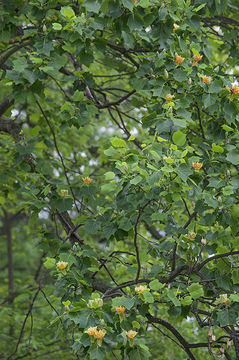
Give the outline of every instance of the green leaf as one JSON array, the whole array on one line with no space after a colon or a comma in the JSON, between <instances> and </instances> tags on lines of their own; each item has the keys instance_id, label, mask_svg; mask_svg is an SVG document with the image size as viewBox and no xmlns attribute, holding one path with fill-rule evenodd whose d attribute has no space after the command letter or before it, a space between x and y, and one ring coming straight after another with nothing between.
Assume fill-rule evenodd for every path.
<instances>
[{"instance_id":1,"label":"green leaf","mask_svg":"<svg viewBox=\"0 0 239 360\"><path fill-rule=\"evenodd\" d=\"M192 298L196 299L199 298L204 295L204 293L203 289L201 285L197 283L195 283L191 285L188 288L188 289Z\"/></svg>"},{"instance_id":2,"label":"green leaf","mask_svg":"<svg viewBox=\"0 0 239 360\"><path fill-rule=\"evenodd\" d=\"M185 82L188 78L188 76L186 72L180 69L178 69L174 71L173 76L176 81L181 82Z\"/></svg>"},{"instance_id":3,"label":"green leaf","mask_svg":"<svg viewBox=\"0 0 239 360\"><path fill-rule=\"evenodd\" d=\"M198 12L199 11L206 6L206 3L200 5L194 9L193 10L193 11Z\"/></svg>"},{"instance_id":4,"label":"green leaf","mask_svg":"<svg viewBox=\"0 0 239 360\"><path fill-rule=\"evenodd\" d=\"M223 153L224 152L224 148L220 146L213 143L212 146L212 151L220 153Z\"/></svg>"},{"instance_id":5,"label":"green leaf","mask_svg":"<svg viewBox=\"0 0 239 360\"><path fill-rule=\"evenodd\" d=\"M136 177L131 180L130 181L131 184L136 185L142 181L144 179L139 175L136 176Z\"/></svg>"},{"instance_id":6,"label":"green leaf","mask_svg":"<svg viewBox=\"0 0 239 360\"><path fill-rule=\"evenodd\" d=\"M233 270L232 273L232 278L233 284L239 284L239 270Z\"/></svg>"},{"instance_id":7,"label":"green leaf","mask_svg":"<svg viewBox=\"0 0 239 360\"><path fill-rule=\"evenodd\" d=\"M138 4L138 6L140 6L144 8L148 8L151 4L150 5L150 0L140 0Z\"/></svg>"},{"instance_id":8,"label":"green leaf","mask_svg":"<svg viewBox=\"0 0 239 360\"><path fill-rule=\"evenodd\" d=\"M143 294L144 301L147 303L154 303L154 298L152 294L151 295L150 291L144 291Z\"/></svg>"},{"instance_id":9,"label":"green leaf","mask_svg":"<svg viewBox=\"0 0 239 360\"><path fill-rule=\"evenodd\" d=\"M75 18L75 13L73 9L69 6L65 6L61 8L61 11L60 11L63 16L67 18L71 19Z\"/></svg>"},{"instance_id":10,"label":"green leaf","mask_svg":"<svg viewBox=\"0 0 239 360\"><path fill-rule=\"evenodd\" d=\"M121 0L122 3L124 7L130 9L128 10L132 11L134 6L134 2L130 0Z\"/></svg>"},{"instance_id":11,"label":"green leaf","mask_svg":"<svg viewBox=\"0 0 239 360\"><path fill-rule=\"evenodd\" d=\"M222 82L221 80L216 80L212 82L209 87L209 93L216 93L220 92L220 89L221 91L223 87Z\"/></svg>"},{"instance_id":12,"label":"green leaf","mask_svg":"<svg viewBox=\"0 0 239 360\"><path fill-rule=\"evenodd\" d=\"M228 161L234 165L238 165L239 163L239 150L233 150L231 151L227 154L226 159Z\"/></svg>"},{"instance_id":13,"label":"green leaf","mask_svg":"<svg viewBox=\"0 0 239 360\"><path fill-rule=\"evenodd\" d=\"M116 147L125 147L127 146L126 142L122 139L115 137L113 138L110 139L110 140L113 146Z\"/></svg>"},{"instance_id":14,"label":"green leaf","mask_svg":"<svg viewBox=\"0 0 239 360\"><path fill-rule=\"evenodd\" d=\"M217 95L208 94L204 94L203 97L203 103L205 108L207 108L215 104L217 97Z\"/></svg>"},{"instance_id":15,"label":"green leaf","mask_svg":"<svg viewBox=\"0 0 239 360\"><path fill-rule=\"evenodd\" d=\"M97 346L97 347L94 348L90 350L89 355L90 353L90 360L104 360L105 358L105 353L101 348Z\"/></svg>"},{"instance_id":16,"label":"green leaf","mask_svg":"<svg viewBox=\"0 0 239 360\"><path fill-rule=\"evenodd\" d=\"M26 59L23 57L19 57L19 58L13 61L13 69L18 72L23 72L28 65Z\"/></svg>"},{"instance_id":17,"label":"green leaf","mask_svg":"<svg viewBox=\"0 0 239 360\"><path fill-rule=\"evenodd\" d=\"M144 360L149 358L150 357L150 353L146 350L141 347L136 347L138 348L132 349L129 353L129 360Z\"/></svg>"},{"instance_id":18,"label":"green leaf","mask_svg":"<svg viewBox=\"0 0 239 360\"><path fill-rule=\"evenodd\" d=\"M181 164L178 168L178 174L181 179L185 182L186 182L189 176L193 173L192 166L189 166L185 164Z\"/></svg>"},{"instance_id":19,"label":"green leaf","mask_svg":"<svg viewBox=\"0 0 239 360\"><path fill-rule=\"evenodd\" d=\"M129 219L125 217L124 217L120 220L119 224L119 228L125 230L125 231L129 231L133 226L133 225Z\"/></svg>"},{"instance_id":20,"label":"green leaf","mask_svg":"<svg viewBox=\"0 0 239 360\"><path fill-rule=\"evenodd\" d=\"M171 290L167 289L166 290L166 294L169 300L171 300L175 307L176 306L181 306L181 304L179 300L175 295L174 292L174 290L170 289Z\"/></svg>"},{"instance_id":21,"label":"green leaf","mask_svg":"<svg viewBox=\"0 0 239 360\"><path fill-rule=\"evenodd\" d=\"M109 184L105 184L101 186L101 189L102 193L106 193L114 191L117 189L117 184L113 183L107 183Z\"/></svg>"},{"instance_id":22,"label":"green leaf","mask_svg":"<svg viewBox=\"0 0 239 360\"><path fill-rule=\"evenodd\" d=\"M238 318L238 313L232 309L224 309L226 310L219 311L217 314L217 320L219 323L221 327L223 327L229 325L234 325L236 324L237 316Z\"/></svg>"},{"instance_id":23,"label":"green leaf","mask_svg":"<svg viewBox=\"0 0 239 360\"><path fill-rule=\"evenodd\" d=\"M101 2L96 0L87 0L83 2L84 7L88 10L87 11L95 13L98 13L101 6Z\"/></svg>"},{"instance_id":24,"label":"green leaf","mask_svg":"<svg viewBox=\"0 0 239 360\"><path fill-rule=\"evenodd\" d=\"M152 281L149 283L149 286L152 290L157 291L161 289L166 285L164 284L163 284L156 279Z\"/></svg>"},{"instance_id":25,"label":"green leaf","mask_svg":"<svg viewBox=\"0 0 239 360\"><path fill-rule=\"evenodd\" d=\"M137 329L140 329L141 325L136 321L132 321L132 326Z\"/></svg>"},{"instance_id":26,"label":"green leaf","mask_svg":"<svg viewBox=\"0 0 239 360\"><path fill-rule=\"evenodd\" d=\"M132 310L131 309L134 305L134 300L133 298L119 297L115 297L112 301L112 306L116 307L117 306L126 306L124 307L128 310Z\"/></svg>"},{"instance_id":27,"label":"green leaf","mask_svg":"<svg viewBox=\"0 0 239 360\"><path fill-rule=\"evenodd\" d=\"M52 199L50 202L51 206L52 206L58 210L58 211L63 212L69 210L73 209L72 208L73 203L73 199L69 198L66 198L62 199Z\"/></svg>"},{"instance_id":28,"label":"green leaf","mask_svg":"<svg viewBox=\"0 0 239 360\"><path fill-rule=\"evenodd\" d=\"M176 131L173 135L172 138L175 144L179 146L183 146L185 144L186 140L186 135L182 132L180 130Z\"/></svg>"},{"instance_id":29,"label":"green leaf","mask_svg":"<svg viewBox=\"0 0 239 360\"><path fill-rule=\"evenodd\" d=\"M229 298L232 302L238 302L239 304L239 294L231 294Z\"/></svg>"},{"instance_id":30,"label":"green leaf","mask_svg":"<svg viewBox=\"0 0 239 360\"><path fill-rule=\"evenodd\" d=\"M181 300L181 304L185 306L191 305L193 301L191 296L186 296Z\"/></svg>"},{"instance_id":31,"label":"green leaf","mask_svg":"<svg viewBox=\"0 0 239 360\"><path fill-rule=\"evenodd\" d=\"M107 172L103 175L105 176L105 180L113 180L115 177L115 173L110 171L111 172Z\"/></svg>"},{"instance_id":32,"label":"green leaf","mask_svg":"<svg viewBox=\"0 0 239 360\"><path fill-rule=\"evenodd\" d=\"M105 150L104 149L104 154L107 156L114 156L118 154L117 150L116 150L112 147L109 148Z\"/></svg>"},{"instance_id":33,"label":"green leaf","mask_svg":"<svg viewBox=\"0 0 239 360\"><path fill-rule=\"evenodd\" d=\"M222 127L225 131L230 132L230 131L234 131L233 128L232 128L229 126L225 124L223 125L222 126Z\"/></svg>"},{"instance_id":34,"label":"green leaf","mask_svg":"<svg viewBox=\"0 0 239 360\"><path fill-rule=\"evenodd\" d=\"M59 31L62 29L62 25L59 23L53 23L52 25L54 30Z\"/></svg>"},{"instance_id":35,"label":"green leaf","mask_svg":"<svg viewBox=\"0 0 239 360\"><path fill-rule=\"evenodd\" d=\"M46 259L43 264L44 264L44 266L48 269L50 269L55 266L56 260L54 258L46 257Z\"/></svg>"}]
</instances>

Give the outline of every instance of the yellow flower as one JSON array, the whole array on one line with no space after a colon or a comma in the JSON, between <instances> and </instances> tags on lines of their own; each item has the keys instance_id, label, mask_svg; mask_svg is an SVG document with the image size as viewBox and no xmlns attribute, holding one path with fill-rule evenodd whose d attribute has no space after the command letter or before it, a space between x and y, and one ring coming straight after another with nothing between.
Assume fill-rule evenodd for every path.
<instances>
[{"instance_id":1,"label":"yellow flower","mask_svg":"<svg viewBox=\"0 0 239 360\"><path fill-rule=\"evenodd\" d=\"M203 165L202 163L197 162L193 162L192 165L195 170L195 171L199 171Z\"/></svg>"},{"instance_id":2,"label":"yellow flower","mask_svg":"<svg viewBox=\"0 0 239 360\"><path fill-rule=\"evenodd\" d=\"M133 330L128 330L130 331L126 332L126 335L129 339L133 339L137 334L137 332Z\"/></svg>"},{"instance_id":3,"label":"yellow flower","mask_svg":"<svg viewBox=\"0 0 239 360\"><path fill-rule=\"evenodd\" d=\"M102 330L97 330L97 327L96 330L94 334L97 339L103 339L106 333L106 331Z\"/></svg>"},{"instance_id":4,"label":"yellow flower","mask_svg":"<svg viewBox=\"0 0 239 360\"><path fill-rule=\"evenodd\" d=\"M116 310L119 315L121 315L125 313L126 308L123 306L116 306Z\"/></svg>"},{"instance_id":5,"label":"yellow flower","mask_svg":"<svg viewBox=\"0 0 239 360\"><path fill-rule=\"evenodd\" d=\"M179 64L180 63L181 63L186 59L178 55L176 55L175 62Z\"/></svg>"},{"instance_id":6,"label":"yellow flower","mask_svg":"<svg viewBox=\"0 0 239 360\"><path fill-rule=\"evenodd\" d=\"M141 286L135 287L135 292L140 293L142 293L147 290L147 287L142 285Z\"/></svg>"},{"instance_id":7,"label":"yellow flower","mask_svg":"<svg viewBox=\"0 0 239 360\"><path fill-rule=\"evenodd\" d=\"M202 75L201 74L202 81L207 84L210 84L211 80L211 77L210 76Z\"/></svg>"},{"instance_id":8,"label":"yellow flower","mask_svg":"<svg viewBox=\"0 0 239 360\"><path fill-rule=\"evenodd\" d=\"M174 96L170 94L167 94L164 99L167 101L168 101L172 100Z\"/></svg>"},{"instance_id":9,"label":"yellow flower","mask_svg":"<svg viewBox=\"0 0 239 360\"><path fill-rule=\"evenodd\" d=\"M61 191L61 195L65 197L68 196L68 190L66 190L62 189Z\"/></svg>"},{"instance_id":10,"label":"yellow flower","mask_svg":"<svg viewBox=\"0 0 239 360\"><path fill-rule=\"evenodd\" d=\"M82 178L82 181L87 184L90 184L93 180L89 177L84 177L86 178Z\"/></svg>"},{"instance_id":11,"label":"yellow flower","mask_svg":"<svg viewBox=\"0 0 239 360\"><path fill-rule=\"evenodd\" d=\"M87 303L87 307L91 309L96 308L102 307L103 305L103 300L100 298L95 298L97 299L93 299L89 300L88 305Z\"/></svg>"},{"instance_id":12,"label":"yellow flower","mask_svg":"<svg viewBox=\"0 0 239 360\"><path fill-rule=\"evenodd\" d=\"M84 332L91 336L94 336L95 335L97 331L97 327L90 327Z\"/></svg>"},{"instance_id":13,"label":"yellow flower","mask_svg":"<svg viewBox=\"0 0 239 360\"><path fill-rule=\"evenodd\" d=\"M193 60L192 66L197 66L198 63L202 58L204 56L200 55L195 55L193 56L194 62Z\"/></svg>"},{"instance_id":14,"label":"yellow flower","mask_svg":"<svg viewBox=\"0 0 239 360\"><path fill-rule=\"evenodd\" d=\"M232 93L235 94L239 94L239 86L237 85L233 85L231 89Z\"/></svg>"},{"instance_id":15,"label":"yellow flower","mask_svg":"<svg viewBox=\"0 0 239 360\"><path fill-rule=\"evenodd\" d=\"M176 31L179 29L179 24L178 26L175 22L174 25L173 30Z\"/></svg>"},{"instance_id":16,"label":"yellow flower","mask_svg":"<svg viewBox=\"0 0 239 360\"><path fill-rule=\"evenodd\" d=\"M57 267L57 268L61 270L66 269L67 265L68 267L68 262L60 261L59 262L58 261L56 265Z\"/></svg>"}]
</instances>

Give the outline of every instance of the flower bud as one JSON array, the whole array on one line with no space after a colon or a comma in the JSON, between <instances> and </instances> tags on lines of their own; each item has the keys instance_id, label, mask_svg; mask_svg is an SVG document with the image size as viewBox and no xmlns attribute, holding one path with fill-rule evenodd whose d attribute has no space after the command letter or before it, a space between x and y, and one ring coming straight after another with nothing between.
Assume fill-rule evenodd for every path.
<instances>
[{"instance_id":1,"label":"flower bud","mask_svg":"<svg viewBox=\"0 0 239 360\"><path fill-rule=\"evenodd\" d=\"M209 329L208 331L208 335L209 337L213 336L213 332L212 329Z\"/></svg>"},{"instance_id":2,"label":"flower bud","mask_svg":"<svg viewBox=\"0 0 239 360\"><path fill-rule=\"evenodd\" d=\"M206 239L202 238L201 241L201 243L204 247L206 244Z\"/></svg>"},{"instance_id":3,"label":"flower bud","mask_svg":"<svg viewBox=\"0 0 239 360\"><path fill-rule=\"evenodd\" d=\"M220 347L222 348L219 349L221 354L224 354L225 351L224 348Z\"/></svg>"},{"instance_id":4,"label":"flower bud","mask_svg":"<svg viewBox=\"0 0 239 360\"><path fill-rule=\"evenodd\" d=\"M47 30L47 28L45 24L44 23L42 30L43 28L43 32L46 32Z\"/></svg>"},{"instance_id":5,"label":"flower bud","mask_svg":"<svg viewBox=\"0 0 239 360\"><path fill-rule=\"evenodd\" d=\"M168 79L169 75L167 71L168 70L164 70L164 78L167 79Z\"/></svg>"},{"instance_id":6,"label":"flower bud","mask_svg":"<svg viewBox=\"0 0 239 360\"><path fill-rule=\"evenodd\" d=\"M230 348L231 344L231 341L229 339L227 342L227 348Z\"/></svg>"},{"instance_id":7,"label":"flower bud","mask_svg":"<svg viewBox=\"0 0 239 360\"><path fill-rule=\"evenodd\" d=\"M188 84L191 85L192 83L192 79L190 77L188 80Z\"/></svg>"},{"instance_id":8,"label":"flower bud","mask_svg":"<svg viewBox=\"0 0 239 360\"><path fill-rule=\"evenodd\" d=\"M215 342L216 341L216 337L217 336L213 335L211 337L212 342Z\"/></svg>"}]
</instances>

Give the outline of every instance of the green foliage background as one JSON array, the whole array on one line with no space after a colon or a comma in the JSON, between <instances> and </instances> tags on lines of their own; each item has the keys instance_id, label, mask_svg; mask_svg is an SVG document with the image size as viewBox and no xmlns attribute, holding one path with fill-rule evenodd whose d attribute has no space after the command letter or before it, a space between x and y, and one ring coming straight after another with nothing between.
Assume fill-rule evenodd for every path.
<instances>
[{"instance_id":1,"label":"green foliage background","mask_svg":"<svg viewBox=\"0 0 239 360\"><path fill-rule=\"evenodd\" d=\"M237 1L209 0L120 0L48 0L4 0L0 6L0 185L1 269L0 296L1 332L0 359L183 359L239 359L239 294L238 229L239 207L239 138L237 129L239 120L238 49L239 10ZM106 331L101 347L85 330L93 326ZM121 322L115 306L125 306L126 312ZM134 342L130 342L126 334L130 330L138 331ZM103 299L103 305L89 307L93 299ZM59 261L67 262L67 269L61 270L56 266ZM203 164L197 172L192 163ZM142 294L137 293L137 286L144 286ZM195 65L193 57L200 55L201 59ZM180 63L175 62L178 55L185 59ZM168 94L172 95L171 101L165 99Z\"/></svg>"}]
</instances>

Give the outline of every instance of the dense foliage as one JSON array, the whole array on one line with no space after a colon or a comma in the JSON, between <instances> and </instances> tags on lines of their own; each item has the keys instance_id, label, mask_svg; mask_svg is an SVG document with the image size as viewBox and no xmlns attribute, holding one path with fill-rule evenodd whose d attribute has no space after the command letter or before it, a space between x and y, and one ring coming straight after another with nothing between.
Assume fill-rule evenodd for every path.
<instances>
[{"instance_id":1,"label":"dense foliage","mask_svg":"<svg viewBox=\"0 0 239 360\"><path fill-rule=\"evenodd\" d=\"M239 234L238 230L239 208L239 136L237 130L239 119L239 87L236 81L239 74L238 0L204 0L4 0L0 6L0 162L1 168L0 187L1 267L0 280L1 326L0 359L116 359L120 360L149 359L239 359Z\"/></svg>"}]
</instances>

